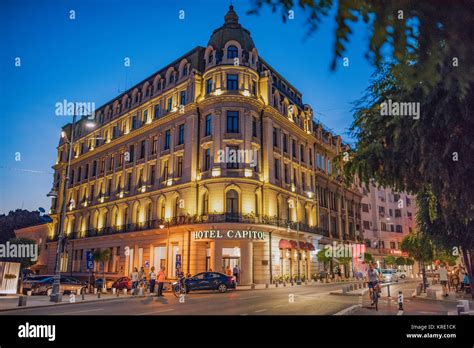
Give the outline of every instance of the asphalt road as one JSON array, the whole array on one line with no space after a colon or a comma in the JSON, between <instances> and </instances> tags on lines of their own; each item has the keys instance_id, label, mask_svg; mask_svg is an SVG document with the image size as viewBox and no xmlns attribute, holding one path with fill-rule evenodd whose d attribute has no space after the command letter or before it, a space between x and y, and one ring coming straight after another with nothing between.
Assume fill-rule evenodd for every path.
<instances>
[{"instance_id":1,"label":"asphalt road","mask_svg":"<svg viewBox=\"0 0 474 348\"><path fill-rule=\"evenodd\" d=\"M229 291L223 294L211 291L191 292L184 297L184 303L180 302L173 294L167 292L164 298L151 297L131 298L125 298L89 303L79 303L68 305L26 309L0 312L0 315L211 315L215 314L224 315L330 315L338 312L358 302L360 297L352 296L341 296L329 295L329 292L341 288L341 284L317 284L319 285L284 287L260 290Z\"/></svg>"},{"instance_id":2,"label":"asphalt road","mask_svg":"<svg viewBox=\"0 0 474 348\"><path fill-rule=\"evenodd\" d=\"M447 315L447 312L457 309L455 303L417 299L411 297L417 282L399 282L391 287L391 298L387 297L387 289L383 290L378 312L371 308L368 296L352 296L330 295L329 292L340 289L342 284L320 284L305 286L291 286L260 290L229 291L223 294L211 291L191 292L184 297L184 301L180 302L174 295L168 292L164 298L150 297L120 298L98 302L78 303L59 306L49 306L0 312L0 315L332 315L350 307L355 309L346 313L353 315L408 315L412 314L427 315ZM403 291L405 300L403 314L398 311L397 296L399 290Z\"/></svg>"}]
</instances>

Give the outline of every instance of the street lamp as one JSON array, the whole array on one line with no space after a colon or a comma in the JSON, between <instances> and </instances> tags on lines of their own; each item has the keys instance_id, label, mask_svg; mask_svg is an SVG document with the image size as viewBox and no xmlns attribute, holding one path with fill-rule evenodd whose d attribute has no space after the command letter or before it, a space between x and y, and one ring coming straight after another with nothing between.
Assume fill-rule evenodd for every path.
<instances>
[{"instance_id":1,"label":"street lamp","mask_svg":"<svg viewBox=\"0 0 474 348\"><path fill-rule=\"evenodd\" d=\"M75 112L73 116L70 139L67 138L66 132L62 131L61 135L69 147L68 152L68 160L66 170L66 176L64 180L63 197L61 212L59 219L59 227L57 247L57 255L54 279L50 301L55 302L61 302L62 298L60 292L60 283L61 271L62 253L64 234L64 223L66 218L67 202L67 191L69 187L70 175L70 170L73 150L75 125L76 125L77 112ZM46 196L51 197L58 197L58 193L53 190ZM96 124L89 120L86 124L86 128L92 128Z\"/></svg>"}]
</instances>

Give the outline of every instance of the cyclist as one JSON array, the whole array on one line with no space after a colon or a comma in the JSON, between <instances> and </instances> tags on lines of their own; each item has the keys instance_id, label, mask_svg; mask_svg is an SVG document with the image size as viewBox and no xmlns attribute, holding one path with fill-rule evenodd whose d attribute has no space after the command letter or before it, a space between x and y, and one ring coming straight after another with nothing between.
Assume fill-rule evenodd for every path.
<instances>
[{"instance_id":1,"label":"cyclist","mask_svg":"<svg viewBox=\"0 0 474 348\"><path fill-rule=\"evenodd\" d=\"M372 305L374 304L373 297L373 290L377 291L376 288L378 286L379 280L379 276L380 278L378 271L374 268L373 264L369 264L369 268L367 272L367 277L369 292L370 292L371 304Z\"/></svg>"}]
</instances>

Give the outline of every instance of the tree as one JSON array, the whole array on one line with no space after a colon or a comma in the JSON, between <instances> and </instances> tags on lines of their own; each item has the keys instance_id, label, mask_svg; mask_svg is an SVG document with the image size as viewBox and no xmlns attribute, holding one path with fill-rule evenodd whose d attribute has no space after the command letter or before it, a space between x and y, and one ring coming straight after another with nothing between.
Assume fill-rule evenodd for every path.
<instances>
[{"instance_id":1,"label":"tree","mask_svg":"<svg viewBox=\"0 0 474 348\"><path fill-rule=\"evenodd\" d=\"M102 249L95 249L93 253L93 259L95 262L99 262L102 268L103 280L103 287L106 287L105 272L105 262L106 262L110 259L111 253L110 249L106 248Z\"/></svg>"},{"instance_id":2,"label":"tree","mask_svg":"<svg viewBox=\"0 0 474 348\"><path fill-rule=\"evenodd\" d=\"M407 266L411 266L415 264L415 260L411 258L407 258L406 260L406 264Z\"/></svg>"},{"instance_id":3,"label":"tree","mask_svg":"<svg viewBox=\"0 0 474 348\"><path fill-rule=\"evenodd\" d=\"M398 257L397 259L396 257L395 264L399 266L406 265L407 263L406 264L406 259L403 257Z\"/></svg>"},{"instance_id":4,"label":"tree","mask_svg":"<svg viewBox=\"0 0 474 348\"><path fill-rule=\"evenodd\" d=\"M317 258L318 262L323 263L324 270L326 271L326 266L328 262L332 262L333 258L328 256L327 255L326 250L327 249L323 248L317 252Z\"/></svg>"},{"instance_id":5,"label":"tree","mask_svg":"<svg viewBox=\"0 0 474 348\"><path fill-rule=\"evenodd\" d=\"M395 264L395 260L396 261L394 256L390 255L386 256L385 255L384 260L385 264L389 266L393 266Z\"/></svg>"},{"instance_id":6,"label":"tree","mask_svg":"<svg viewBox=\"0 0 474 348\"><path fill-rule=\"evenodd\" d=\"M368 58L378 70L366 94L356 105L354 122L350 130L358 141L343 169L348 183L356 176L367 186L373 180L383 186L389 186L398 191L406 191L423 194L417 200L419 204L430 203L429 212L435 215L423 217L426 227L423 232L432 237L432 242L446 249L459 247L470 278L474 279L474 185L468 185L472 180L473 167L474 121L470 111L474 109L474 47L470 42L474 27L474 8L469 1L443 2L382 2L375 0L332 1L254 0L255 8L250 12L255 13L265 4L272 6L273 10L281 9L284 20L289 10L298 5L308 13L309 32L316 30L322 19L335 12L336 29L334 55L331 67L335 69L338 61L343 55L351 33L350 22L365 21L369 36ZM381 104L390 100L398 103L411 102L418 103L420 112L417 118L400 116L390 117L381 115Z\"/></svg>"},{"instance_id":7,"label":"tree","mask_svg":"<svg viewBox=\"0 0 474 348\"><path fill-rule=\"evenodd\" d=\"M432 242L427 236L422 233L418 231L416 231L408 235L403 239L401 243L401 247L402 251L406 252L417 261L420 263L420 267L422 271L423 281L423 288L425 292L428 283L426 275L425 263L431 262L433 260L434 252Z\"/></svg>"},{"instance_id":8,"label":"tree","mask_svg":"<svg viewBox=\"0 0 474 348\"><path fill-rule=\"evenodd\" d=\"M4 243L15 237L14 230L43 223L44 223L40 216L40 212L36 211L31 211L18 209L14 211L10 211L7 215L4 214L0 215L0 243Z\"/></svg>"},{"instance_id":9,"label":"tree","mask_svg":"<svg viewBox=\"0 0 474 348\"><path fill-rule=\"evenodd\" d=\"M372 263L373 261L373 257L371 253L369 253L365 252L363 257L363 262L366 263Z\"/></svg>"},{"instance_id":10,"label":"tree","mask_svg":"<svg viewBox=\"0 0 474 348\"><path fill-rule=\"evenodd\" d=\"M352 260L352 257L339 257L335 259L338 261L339 265L348 266ZM344 267L344 271L346 278L348 275L348 271L350 270L346 267Z\"/></svg>"}]
</instances>

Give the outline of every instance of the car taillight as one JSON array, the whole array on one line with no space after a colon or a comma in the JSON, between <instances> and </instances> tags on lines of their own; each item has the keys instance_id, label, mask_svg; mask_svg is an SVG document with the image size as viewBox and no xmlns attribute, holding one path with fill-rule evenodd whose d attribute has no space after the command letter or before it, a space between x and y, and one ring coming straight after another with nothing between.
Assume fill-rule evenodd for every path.
<instances>
[{"instance_id":1,"label":"car taillight","mask_svg":"<svg viewBox=\"0 0 474 348\"><path fill-rule=\"evenodd\" d=\"M234 280L234 278L232 277L227 277L229 282L233 282Z\"/></svg>"}]
</instances>

